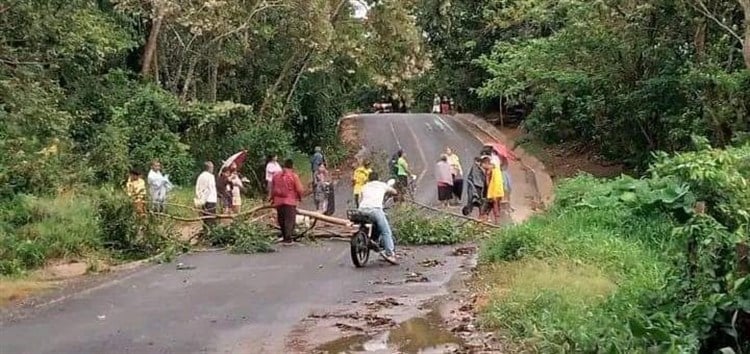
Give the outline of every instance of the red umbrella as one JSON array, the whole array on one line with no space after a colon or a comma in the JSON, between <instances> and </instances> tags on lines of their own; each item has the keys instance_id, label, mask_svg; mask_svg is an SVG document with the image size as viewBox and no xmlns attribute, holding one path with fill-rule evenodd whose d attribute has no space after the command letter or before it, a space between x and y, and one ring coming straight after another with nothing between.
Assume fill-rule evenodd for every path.
<instances>
[{"instance_id":1,"label":"red umbrella","mask_svg":"<svg viewBox=\"0 0 750 354\"><path fill-rule=\"evenodd\" d=\"M512 150L507 148L508 147L501 143L485 143L485 146L489 146L490 147L502 158L504 158L510 160L518 160L517 156L514 154Z\"/></svg>"},{"instance_id":2,"label":"red umbrella","mask_svg":"<svg viewBox=\"0 0 750 354\"><path fill-rule=\"evenodd\" d=\"M226 159L222 165L220 171L226 168L227 168L233 164L235 164L239 170L240 167L244 162L246 158L247 154L247 150L243 150Z\"/></svg>"}]
</instances>

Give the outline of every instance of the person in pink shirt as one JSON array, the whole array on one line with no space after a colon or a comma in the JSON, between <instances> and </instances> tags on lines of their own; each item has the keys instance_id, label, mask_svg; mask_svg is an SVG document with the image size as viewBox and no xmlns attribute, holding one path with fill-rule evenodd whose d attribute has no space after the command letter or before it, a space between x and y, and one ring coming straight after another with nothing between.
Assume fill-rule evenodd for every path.
<instances>
[{"instance_id":1,"label":"person in pink shirt","mask_svg":"<svg viewBox=\"0 0 750 354\"><path fill-rule=\"evenodd\" d=\"M451 166L448 162L448 159L446 155L442 155L436 165L435 176L437 182L438 196L439 201L443 207L448 207L449 203L452 198L453 178Z\"/></svg>"}]
</instances>

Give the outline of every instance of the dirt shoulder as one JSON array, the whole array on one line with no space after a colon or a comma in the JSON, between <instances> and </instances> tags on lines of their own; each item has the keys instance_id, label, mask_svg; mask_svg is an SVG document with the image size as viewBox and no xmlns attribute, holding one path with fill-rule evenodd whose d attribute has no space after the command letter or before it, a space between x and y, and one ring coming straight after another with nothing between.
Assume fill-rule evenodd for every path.
<instances>
[{"instance_id":1,"label":"dirt shoulder","mask_svg":"<svg viewBox=\"0 0 750 354\"><path fill-rule=\"evenodd\" d=\"M574 177L582 171L598 177L615 177L628 171L622 164L608 161L592 152L570 143L563 143L555 145L547 145L537 140L516 126L509 126L501 128L489 122L485 123L491 125L497 130L520 148L539 159L544 165L553 180Z\"/></svg>"}]
</instances>

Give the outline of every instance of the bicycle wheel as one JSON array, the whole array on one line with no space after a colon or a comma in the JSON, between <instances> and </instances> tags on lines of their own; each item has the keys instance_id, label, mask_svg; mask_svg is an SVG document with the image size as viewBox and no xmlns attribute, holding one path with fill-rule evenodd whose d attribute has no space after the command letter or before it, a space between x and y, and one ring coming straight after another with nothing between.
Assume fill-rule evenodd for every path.
<instances>
[{"instance_id":1,"label":"bicycle wheel","mask_svg":"<svg viewBox=\"0 0 750 354\"><path fill-rule=\"evenodd\" d=\"M357 267L364 267L369 260L369 256L370 250L368 246L368 238L367 234L363 230L359 230L352 238L350 242L350 247L351 257L353 264Z\"/></svg>"}]
</instances>

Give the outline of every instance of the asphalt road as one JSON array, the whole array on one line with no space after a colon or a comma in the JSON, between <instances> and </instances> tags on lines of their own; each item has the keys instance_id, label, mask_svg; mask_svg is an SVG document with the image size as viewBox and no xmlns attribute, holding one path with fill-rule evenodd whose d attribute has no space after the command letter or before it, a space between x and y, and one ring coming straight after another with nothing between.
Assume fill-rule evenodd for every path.
<instances>
[{"instance_id":1,"label":"asphalt road","mask_svg":"<svg viewBox=\"0 0 750 354\"><path fill-rule=\"evenodd\" d=\"M464 257L449 256L450 248L397 248L404 256L400 266L390 266L375 260L365 269L355 269L351 264L347 242L325 241L317 244L280 247L277 253L250 255L233 255L220 252L193 254L181 257L178 261L197 267L192 270L176 270L175 263L147 266L130 273L111 276L88 290L74 292L60 301L9 316L0 316L0 353L71 353L285 353L285 341L291 329L311 313L379 296L404 295L416 298L433 296L445 291L445 285L464 261ZM400 147L406 151L413 170L420 176L417 197L422 202L433 201L436 195L433 167L444 146L452 146L466 164L479 150L481 143L458 122L430 114L380 114L357 117L361 137L368 148L390 154ZM346 182L337 191L338 212L344 211L352 190ZM404 282L405 273L418 270L431 280L425 284ZM446 261L442 266L428 269L420 268L418 263L427 258L437 258Z\"/></svg>"}]
</instances>

